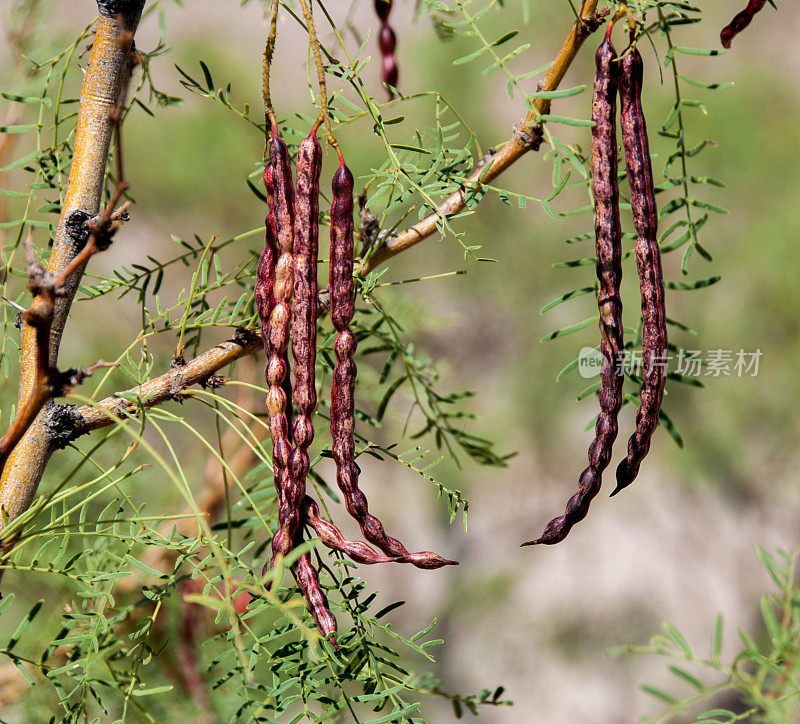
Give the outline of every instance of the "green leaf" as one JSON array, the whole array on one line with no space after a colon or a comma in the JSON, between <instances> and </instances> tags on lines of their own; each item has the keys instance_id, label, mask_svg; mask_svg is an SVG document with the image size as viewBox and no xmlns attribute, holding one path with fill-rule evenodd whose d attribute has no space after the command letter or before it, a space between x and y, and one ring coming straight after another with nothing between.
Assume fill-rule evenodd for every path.
<instances>
[{"instance_id":1,"label":"green leaf","mask_svg":"<svg viewBox=\"0 0 800 724\"><path fill-rule=\"evenodd\" d=\"M711 660L716 667L721 667L721 652L723 640L723 618L722 614L718 614L716 618L711 647Z\"/></svg>"},{"instance_id":2,"label":"green leaf","mask_svg":"<svg viewBox=\"0 0 800 724\"><path fill-rule=\"evenodd\" d=\"M390 400L393 395L402 384L408 380L408 377L403 376L397 379L390 385L384 394L377 409L376 418L379 422L382 420Z\"/></svg>"},{"instance_id":3,"label":"green leaf","mask_svg":"<svg viewBox=\"0 0 800 724\"><path fill-rule=\"evenodd\" d=\"M577 332L589 326L598 319L597 315L592 316L572 325L552 332L540 339L540 342L545 342Z\"/></svg>"},{"instance_id":4,"label":"green leaf","mask_svg":"<svg viewBox=\"0 0 800 724\"><path fill-rule=\"evenodd\" d=\"M688 643L681 633L673 626L667 623L663 627L666 634L682 651L685 658L690 659L692 658L692 650Z\"/></svg>"},{"instance_id":5,"label":"green leaf","mask_svg":"<svg viewBox=\"0 0 800 724\"><path fill-rule=\"evenodd\" d=\"M660 700L670 705L674 705L678 704L678 700L665 692L649 685L641 685L640 689L651 696Z\"/></svg>"},{"instance_id":6,"label":"green leaf","mask_svg":"<svg viewBox=\"0 0 800 724\"><path fill-rule=\"evenodd\" d=\"M595 286L589 286L568 292L550 301L540 309L540 313L543 314L564 302L588 294L595 292Z\"/></svg>"},{"instance_id":7,"label":"green leaf","mask_svg":"<svg viewBox=\"0 0 800 724\"><path fill-rule=\"evenodd\" d=\"M692 282L680 282L670 281L665 284L665 288L676 290L694 290L710 286L721 280L721 275L715 275L710 277Z\"/></svg>"}]
</instances>

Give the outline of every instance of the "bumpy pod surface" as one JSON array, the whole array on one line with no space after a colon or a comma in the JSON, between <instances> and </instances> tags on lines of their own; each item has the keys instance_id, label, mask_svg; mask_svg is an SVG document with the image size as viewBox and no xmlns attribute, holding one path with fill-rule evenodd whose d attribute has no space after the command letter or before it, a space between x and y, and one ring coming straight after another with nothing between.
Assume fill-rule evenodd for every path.
<instances>
[{"instance_id":1,"label":"bumpy pod surface","mask_svg":"<svg viewBox=\"0 0 800 724\"><path fill-rule=\"evenodd\" d=\"M381 54L381 81L396 88L399 75L395 54L396 44L396 35L389 22L389 18L392 8L392 0L374 0L374 6L381 23L378 39L379 47ZM393 93L389 90L389 98L393 98Z\"/></svg>"},{"instance_id":2,"label":"bumpy pod surface","mask_svg":"<svg viewBox=\"0 0 800 724\"><path fill-rule=\"evenodd\" d=\"M641 99L643 80L643 62L639 51L633 46L620 63L620 119L627 171L631 192L631 201L634 225L637 233L635 252L640 285L643 328L643 378L634 434L629 438L627 458L621 462L616 471L617 486L612 496L632 483L638 473L640 465L649 450L651 438L657 426L666 380L665 357L667 345L667 334L664 286L660 250L657 239L658 208L656 204L646 124Z\"/></svg>"},{"instance_id":3,"label":"bumpy pod surface","mask_svg":"<svg viewBox=\"0 0 800 724\"><path fill-rule=\"evenodd\" d=\"M291 485L288 465L292 447L287 416L287 394L284 388L288 367L286 356L290 335L292 314L294 221L294 194L287 147L280 138L277 127L273 126L269 147L272 187L271 195L277 255L273 291L273 304L269 317L267 340L268 361L266 375L268 387L267 402L270 435L273 442L273 465L275 486L278 494L279 510L284 507L285 492ZM287 542L284 536L277 547L273 538L273 562L277 554L286 555L291 549L291 536Z\"/></svg>"},{"instance_id":4,"label":"bumpy pod surface","mask_svg":"<svg viewBox=\"0 0 800 724\"><path fill-rule=\"evenodd\" d=\"M341 157L340 164L332 182L330 269L329 283L331 320L338 333L333 347L337 360L333 374L331 398L331 425L332 451L337 470L337 483L343 494L348 512L359 524L365 538L397 562L411 564L419 568L431 569L458 564L429 551L411 553L398 540L387 535L381 522L369 512L367 498L358 486L359 468L355 462L354 427L354 393L356 377L356 366L354 359L357 341L350 327L355 308L353 277L353 176Z\"/></svg>"},{"instance_id":5,"label":"bumpy pod surface","mask_svg":"<svg viewBox=\"0 0 800 724\"><path fill-rule=\"evenodd\" d=\"M358 563L371 564L393 562L395 558L381 555L363 542L347 540L337 527L320 516L318 506L314 500L306 495L302 504L303 519L316 533L322 543L333 550L339 551Z\"/></svg>"},{"instance_id":6,"label":"bumpy pod surface","mask_svg":"<svg viewBox=\"0 0 800 724\"><path fill-rule=\"evenodd\" d=\"M762 10L766 3L766 0L749 0L745 9L735 15L729 24L723 28L720 34L721 45L726 49L730 48L733 38L747 28L756 14Z\"/></svg>"},{"instance_id":7,"label":"bumpy pod surface","mask_svg":"<svg viewBox=\"0 0 800 724\"><path fill-rule=\"evenodd\" d=\"M294 306L292 324L292 352L294 359L294 401L298 412L292 427L294 445L288 457L288 474L279 499L279 525L272 542L273 556L285 555L291 550L301 516L301 505L305 492L305 482L309 467L308 448L313 439L314 432L311 418L316 404L315 376L316 346L316 301L317 291L316 276L318 237L318 201L322 151L316 136L316 126L312 132L299 146L296 161L296 192L294 208L293 263L293 284Z\"/></svg>"},{"instance_id":8,"label":"bumpy pod surface","mask_svg":"<svg viewBox=\"0 0 800 724\"><path fill-rule=\"evenodd\" d=\"M589 465L580 475L578 492L571 497L566 506L565 514L550 521L540 538L522 545L557 543L564 539L574 525L585 518L592 499L598 494L602 481L602 473L609 464L618 429L617 419L622 400L623 375L617 369L623 347L622 308L620 295L621 269L621 226L619 216L619 195L617 174L616 97L618 85L618 70L617 55L610 42L610 25L605 38L596 54L596 71L592 118L595 124L592 130L592 185L595 209L596 254L597 258L596 272L599 282L598 304L600 321L601 351L604 359L599 396L600 412L596 423L594 439L588 450Z\"/></svg>"},{"instance_id":9,"label":"bumpy pod surface","mask_svg":"<svg viewBox=\"0 0 800 724\"><path fill-rule=\"evenodd\" d=\"M274 214L272 166L268 161L263 174L263 180L267 195L268 205L268 213L265 223L266 227L265 246L260 257L256 271L255 302L261 325L260 331L266 353L269 353L268 339L269 335L269 318L274 305L274 295L275 269L277 258L277 233Z\"/></svg>"},{"instance_id":10,"label":"bumpy pod surface","mask_svg":"<svg viewBox=\"0 0 800 724\"><path fill-rule=\"evenodd\" d=\"M303 554L296 562L294 568L298 586L305 598L309 609L322 636L336 646L336 640L337 622L330 610L328 601L320 583L318 573L311 561L309 554Z\"/></svg>"}]
</instances>

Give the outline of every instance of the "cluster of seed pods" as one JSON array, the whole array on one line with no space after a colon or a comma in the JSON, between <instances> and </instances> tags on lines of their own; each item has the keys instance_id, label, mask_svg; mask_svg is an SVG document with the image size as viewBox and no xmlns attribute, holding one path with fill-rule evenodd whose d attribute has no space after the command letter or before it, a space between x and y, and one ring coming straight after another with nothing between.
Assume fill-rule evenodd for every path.
<instances>
[{"instance_id":1,"label":"cluster of seed pods","mask_svg":"<svg viewBox=\"0 0 800 724\"><path fill-rule=\"evenodd\" d=\"M390 87L397 87L398 79L398 68L395 56L396 40L395 32L389 23L389 18L392 8L392 0L374 0L375 11L381 23L378 42L381 55L381 79L383 83ZM393 93L389 87L387 90L390 99L393 98Z\"/></svg>"},{"instance_id":2,"label":"cluster of seed pods","mask_svg":"<svg viewBox=\"0 0 800 724\"><path fill-rule=\"evenodd\" d=\"M720 38L722 46L727 49L731 47L732 40L737 35L747 28L756 14L762 10L766 3L766 0L749 0L745 9L736 14L729 24L723 28L720 34Z\"/></svg>"},{"instance_id":3,"label":"cluster of seed pods","mask_svg":"<svg viewBox=\"0 0 800 724\"><path fill-rule=\"evenodd\" d=\"M640 286L643 327L643 378L635 431L629 440L627 457L618 466L615 494L633 482L649 449L652 436L657 426L666 378L664 362L667 340L663 276L657 236L657 212L646 125L641 100L643 61L633 42L619 61L610 39L613 24L609 23L604 40L596 54L596 72L592 118L592 187L595 207L596 267L599 284L598 302L603 363L599 395L600 412L595 427L595 435L588 452L589 465L580 475L578 492L569 500L564 514L550 521L539 538L523 545L557 543L565 538L573 526L586 516L591 501L600 490L603 472L610 462L618 429L618 415L622 404L624 375L620 364L623 352L622 304L620 295L621 275L621 234L617 170L616 97L620 93L620 118L634 224L637 234L635 249Z\"/></svg>"},{"instance_id":4,"label":"cluster of seed pods","mask_svg":"<svg viewBox=\"0 0 800 724\"><path fill-rule=\"evenodd\" d=\"M273 122L264 181L268 202L265 245L256 272L255 302L262 324L261 334L268 359L266 369L269 428L273 444L273 468L278 500L278 527L272 542L272 555L265 572L303 541L303 525L308 525L326 546L364 564L399 562L430 569L456 563L431 552L410 553L400 542L386 534L380 521L369 513L366 498L359 488L353 436L355 415L354 402L356 337L350 328L355 308L353 277L353 177L339 151L340 165L332 181L331 238L331 315L337 334L334 348L337 359L331 395L331 428L338 483L344 495L348 511L357 520L367 540L381 548L383 555L363 542L347 540L336 526L321 517L316 502L306 494L306 480L309 470L308 448L314 437L312 417L317 403L315 381L317 321L318 205L322 150L317 138L319 121L300 145L296 157L296 188L292 184L288 150ZM294 565L295 577L321 634L335 644L336 624L309 554L302 555ZM288 349L290 338L294 365L294 385L289 378ZM292 424L292 396L297 412Z\"/></svg>"},{"instance_id":5,"label":"cluster of seed pods","mask_svg":"<svg viewBox=\"0 0 800 724\"><path fill-rule=\"evenodd\" d=\"M596 271L599 282L598 306L603 364L599 397L600 411L595 428L595 435L588 452L589 464L579 477L579 489L569 500L564 514L550 521L539 538L526 544L555 544L564 539L574 525L587 515L590 503L600 490L603 472L609 464L618 429L617 416L621 406L623 377L618 372L617 363L623 348L622 309L620 294L621 270L621 226L619 214L619 192L617 174L616 117L616 99L618 87L618 68L617 55L610 41L610 23L605 38L596 53L596 73L594 89L592 119L592 187L595 205Z\"/></svg>"}]
</instances>

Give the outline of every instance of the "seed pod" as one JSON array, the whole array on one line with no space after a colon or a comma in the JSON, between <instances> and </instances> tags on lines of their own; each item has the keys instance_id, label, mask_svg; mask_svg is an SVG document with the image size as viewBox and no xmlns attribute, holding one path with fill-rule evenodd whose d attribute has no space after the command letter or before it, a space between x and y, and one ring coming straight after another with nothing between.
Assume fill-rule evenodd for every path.
<instances>
[{"instance_id":1,"label":"seed pod","mask_svg":"<svg viewBox=\"0 0 800 724\"><path fill-rule=\"evenodd\" d=\"M329 603L320 583L318 574L311 561L310 556L306 552L296 561L294 568L298 585L306 600L309 609L322 636L336 646L336 637L337 623L335 618L329 609Z\"/></svg>"},{"instance_id":2,"label":"seed pod","mask_svg":"<svg viewBox=\"0 0 800 724\"><path fill-rule=\"evenodd\" d=\"M255 302L261 325L260 331L266 353L269 353L268 337L269 319L274 303L274 295L275 269L277 254L277 248L275 218L273 205L273 189L272 167L268 160L263 175L263 180L267 194L268 206L268 213L265 223L266 228L264 249L260 257L256 272Z\"/></svg>"},{"instance_id":3,"label":"seed pod","mask_svg":"<svg viewBox=\"0 0 800 724\"><path fill-rule=\"evenodd\" d=\"M721 30L720 37L722 46L727 49L730 48L733 38L747 28L756 14L763 9L767 0L749 0L746 8L733 17L730 23Z\"/></svg>"},{"instance_id":4,"label":"seed pod","mask_svg":"<svg viewBox=\"0 0 800 724\"><path fill-rule=\"evenodd\" d=\"M639 51L633 46L620 63L620 118L634 224L637 234L635 249L640 286L643 327L643 381L640 395L641 399L636 418L636 430L629 440L627 458L621 462L616 471L617 486L612 495L631 484L637 476L641 462L648 452L652 436L656 428L666 380L664 361L667 345L665 297L660 250L657 239L657 212L646 124L641 101L643 78L643 62Z\"/></svg>"},{"instance_id":5,"label":"seed pod","mask_svg":"<svg viewBox=\"0 0 800 724\"><path fill-rule=\"evenodd\" d=\"M318 198L322 151L316 136L317 125L300 145L296 160L296 193L294 210L293 269L294 310L292 324L292 351L294 359L294 401L297 408L297 414L292 428L294 444L288 459L288 474L279 503L279 525L272 542L273 557L287 554L292 548L301 515L300 507L305 491L305 482L309 467L308 448L313 439L314 431L311 417L316 405L315 374L316 346L316 301L317 291L316 276L318 237Z\"/></svg>"},{"instance_id":6,"label":"seed pod","mask_svg":"<svg viewBox=\"0 0 800 724\"><path fill-rule=\"evenodd\" d=\"M333 346L337 361L333 374L331 398L331 423L332 451L337 470L337 483L343 494L348 512L359 524L365 538L398 563L409 563L419 568L431 569L458 564L429 551L411 553L397 540L387 535L381 522L369 512L367 499L358 486L359 468L355 462L354 429L354 393L356 377L356 366L353 358L356 350L356 338L350 328L355 309L353 278L353 176L340 154L340 164L332 182L330 269L329 283L331 320L338 333Z\"/></svg>"},{"instance_id":7,"label":"seed pod","mask_svg":"<svg viewBox=\"0 0 800 724\"><path fill-rule=\"evenodd\" d=\"M320 517L318 506L314 500L306 495L302 504L303 520L314 529L323 544L332 549L343 553L356 562L367 564L394 562L395 558L380 555L369 546L362 542L346 540L342 533L336 526Z\"/></svg>"},{"instance_id":8,"label":"seed pod","mask_svg":"<svg viewBox=\"0 0 800 724\"><path fill-rule=\"evenodd\" d=\"M396 38L394 30L387 22L392 9L392 0L374 0L375 10L381 22L379 34L379 47L381 54L381 76L382 82L390 86L396 87L398 80L398 69L395 56ZM390 101L394 96L393 92L387 89Z\"/></svg>"},{"instance_id":9,"label":"seed pod","mask_svg":"<svg viewBox=\"0 0 800 724\"><path fill-rule=\"evenodd\" d=\"M588 450L589 465L580 475L578 492L568 501L565 514L550 521L539 539L522 544L554 544L564 539L574 525L586 516L591 501L599 492L603 472L610 462L612 447L618 431L617 416L621 406L623 377L616 369L623 349L622 306L619 292L621 279L621 228L619 216L619 195L617 175L616 98L618 83L617 56L610 40L610 24L605 39L596 53L596 72L592 118L595 124L592 130L592 187L594 199L597 266L596 271L599 282L598 302L601 338L601 352L604 358L599 396L600 410L595 429L595 437Z\"/></svg>"},{"instance_id":10,"label":"seed pod","mask_svg":"<svg viewBox=\"0 0 800 724\"><path fill-rule=\"evenodd\" d=\"M269 430L273 443L273 469L280 510L284 509L285 490L290 487L288 464L291 448L286 408L288 399L284 388L288 367L286 357L291 325L291 301L293 281L294 197L288 151L279 135L277 127L273 125L269 147L272 190L272 218L275 225L268 223L268 236L270 227L274 228L277 255L273 287L273 302L267 329L267 343L268 361L266 375L268 385L267 406L269 417ZM287 540L284 535L281 546L276 547L274 539L272 562L277 554L286 555L291 549L291 536Z\"/></svg>"}]
</instances>

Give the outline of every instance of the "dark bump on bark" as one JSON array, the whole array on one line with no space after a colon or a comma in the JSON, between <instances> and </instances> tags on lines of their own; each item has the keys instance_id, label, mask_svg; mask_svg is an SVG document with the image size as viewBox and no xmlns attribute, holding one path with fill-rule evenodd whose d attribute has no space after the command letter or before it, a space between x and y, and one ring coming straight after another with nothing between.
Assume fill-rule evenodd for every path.
<instances>
[{"instance_id":1,"label":"dark bump on bark","mask_svg":"<svg viewBox=\"0 0 800 724\"><path fill-rule=\"evenodd\" d=\"M90 228L86 223L93 217L81 210L76 210L70 214L65 223L65 233L71 241L76 251L79 251L83 249L88 239L91 232Z\"/></svg>"},{"instance_id":2,"label":"dark bump on bark","mask_svg":"<svg viewBox=\"0 0 800 724\"><path fill-rule=\"evenodd\" d=\"M55 404L46 422L46 427L48 438L52 446L57 449L63 449L70 443L82 435L88 432L85 425L84 419L73 405Z\"/></svg>"},{"instance_id":3,"label":"dark bump on bark","mask_svg":"<svg viewBox=\"0 0 800 724\"><path fill-rule=\"evenodd\" d=\"M126 29L131 30L135 29L143 9L145 0L97 0L98 13L103 16L112 18L122 15Z\"/></svg>"},{"instance_id":4,"label":"dark bump on bark","mask_svg":"<svg viewBox=\"0 0 800 724\"><path fill-rule=\"evenodd\" d=\"M242 327L238 327L235 331L232 337L227 341L237 344L242 347L247 347L253 344L258 339L258 335L254 330Z\"/></svg>"}]
</instances>

